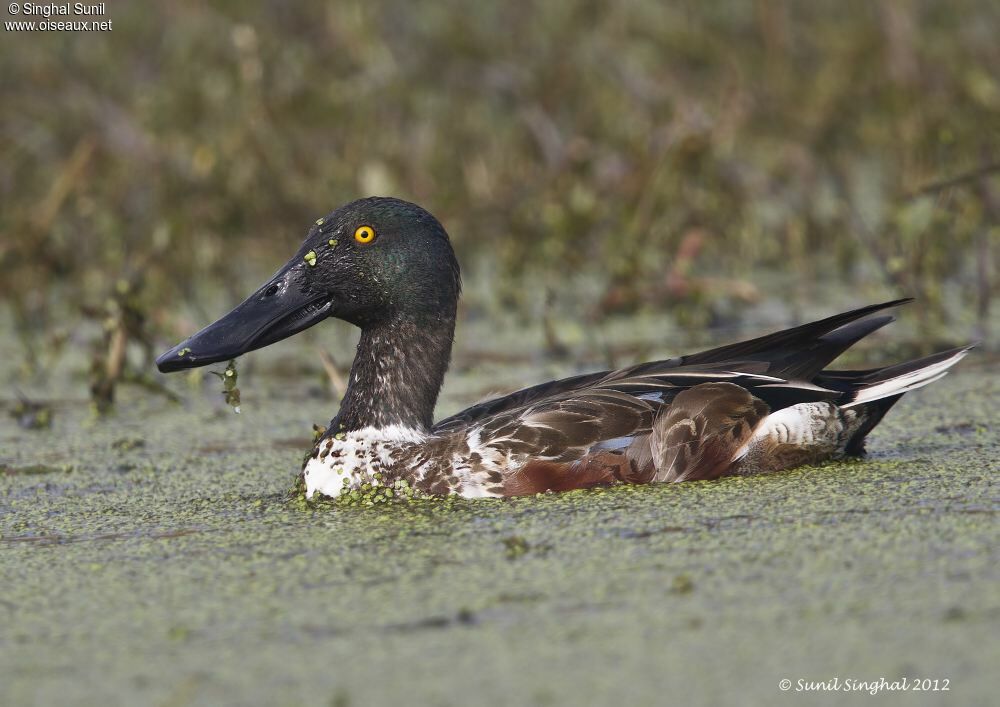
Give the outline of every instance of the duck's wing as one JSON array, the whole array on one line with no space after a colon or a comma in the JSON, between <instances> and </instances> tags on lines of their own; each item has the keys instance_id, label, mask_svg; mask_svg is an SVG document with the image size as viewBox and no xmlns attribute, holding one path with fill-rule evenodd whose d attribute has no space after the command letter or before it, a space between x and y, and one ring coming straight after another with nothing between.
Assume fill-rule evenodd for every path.
<instances>
[{"instance_id":1,"label":"duck's wing","mask_svg":"<svg viewBox=\"0 0 1000 707\"><path fill-rule=\"evenodd\" d=\"M628 446L635 437L648 434L659 411L669 406L680 393L705 383L726 384L744 390L774 409L801 402L839 398L844 393L805 382L788 381L776 377L743 371L722 371L712 366L702 370L693 366L664 373L651 373L599 381L584 389L578 389L493 414L475 421L468 428L468 434L477 444L500 448L506 453L559 462L576 460L596 450L620 450Z\"/></svg>"},{"instance_id":2,"label":"duck's wing","mask_svg":"<svg viewBox=\"0 0 1000 707\"><path fill-rule=\"evenodd\" d=\"M485 400L437 422L432 430L438 434L456 431L467 427L476 421L483 420L504 411L521 408L539 400L554 398L576 390L583 389L607 376L611 371L603 371L579 375L547 382L519 390L509 394Z\"/></svg>"},{"instance_id":3,"label":"duck's wing","mask_svg":"<svg viewBox=\"0 0 1000 707\"><path fill-rule=\"evenodd\" d=\"M737 373L770 376L777 379L765 400L774 408L803 401L801 388L814 380L824 367L856 341L891 321L891 316L863 319L873 313L911 301L901 299L857 309L762 337L685 356L642 364L613 371L603 371L547 382L474 405L437 423L433 432L441 434L487 424L493 417L520 411L547 400L554 403L593 387L617 389L637 395L653 395L664 388L677 390L676 379L668 386L664 386L671 375L682 374L689 385L716 380L728 380L728 374ZM798 381L789 388L788 381Z\"/></svg>"},{"instance_id":4,"label":"duck's wing","mask_svg":"<svg viewBox=\"0 0 1000 707\"><path fill-rule=\"evenodd\" d=\"M762 416L770 409L765 396L784 404L788 400L815 400L838 396L842 393L810 384L798 384L771 376L732 371L687 369L600 381L589 387L536 401L516 409L502 411L475 422L460 432L476 459L491 460L493 468L502 470L502 494L519 495L546 490L566 490L625 481L640 483L652 480L657 471L653 454L677 459L664 467L687 479L689 468L709 469L705 459L730 458ZM659 425L666 445L677 445L676 451L652 449L650 439L654 425Z\"/></svg>"}]
</instances>

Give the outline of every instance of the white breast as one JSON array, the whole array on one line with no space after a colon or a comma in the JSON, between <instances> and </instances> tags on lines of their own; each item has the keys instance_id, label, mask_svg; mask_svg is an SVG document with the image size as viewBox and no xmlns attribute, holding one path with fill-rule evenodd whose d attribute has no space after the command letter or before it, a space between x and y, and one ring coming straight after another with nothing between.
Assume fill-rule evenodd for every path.
<instances>
[{"instance_id":1,"label":"white breast","mask_svg":"<svg viewBox=\"0 0 1000 707\"><path fill-rule=\"evenodd\" d=\"M382 428L367 428L338 434L321 442L319 454L308 461L303 472L307 499L318 493L331 498L336 498L347 490L366 484L377 486L382 483L376 474L391 467L395 456L402 450L425 440L425 435L418 430L393 425Z\"/></svg>"}]
</instances>

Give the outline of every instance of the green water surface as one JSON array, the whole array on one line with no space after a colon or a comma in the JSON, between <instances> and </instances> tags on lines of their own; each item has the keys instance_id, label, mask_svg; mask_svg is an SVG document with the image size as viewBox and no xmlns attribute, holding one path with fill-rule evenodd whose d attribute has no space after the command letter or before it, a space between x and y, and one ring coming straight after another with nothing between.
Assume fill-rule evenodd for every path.
<instances>
[{"instance_id":1,"label":"green water surface","mask_svg":"<svg viewBox=\"0 0 1000 707\"><path fill-rule=\"evenodd\" d=\"M313 422L324 420L330 401L276 394L264 405L249 395L242 416L233 415L216 396L194 396L178 407L141 392L125 392L114 419L95 423L83 403L58 405L51 431L25 431L4 420L0 440L0 702L4 705L383 705L790 704L869 700L870 696L795 693L797 680L932 678L949 681L949 693L882 694L880 704L995 704L1000 608L996 485L1000 440L996 419L998 376L970 360L960 371L900 402L873 436L869 459L754 478L579 492L509 500L431 502L363 508L312 507L289 494ZM785 677L794 685L785 696L777 685Z\"/></svg>"}]
</instances>

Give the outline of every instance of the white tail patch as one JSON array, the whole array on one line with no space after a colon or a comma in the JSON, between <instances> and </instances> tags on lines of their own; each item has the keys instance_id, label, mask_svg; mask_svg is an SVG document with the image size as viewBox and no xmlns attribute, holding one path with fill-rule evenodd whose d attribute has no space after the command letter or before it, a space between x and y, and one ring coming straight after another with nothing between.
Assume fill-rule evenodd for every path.
<instances>
[{"instance_id":1,"label":"white tail patch","mask_svg":"<svg viewBox=\"0 0 1000 707\"><path fill-rule=\"evenodd\" d=\"M770 414L758 425L753 434L737 451L732 458L734 462L744 458L754 446L766 442L776 444L806 447L835 445L838 438L844 427L843 422L838 415L836 406L828 402L807 402L790 406Z\"/></svg>"},{"instance_id":2,"label":"white tail patch","mask_svg":"<svg viewBox=\"0 0 1000 707\"><path fill-rule=\"evenodd\" d=\"M946 375L949 369L967 355L970 349L966 347L948 358L920 369L899 375L858 391L857 396L854 400L841 406L843 408L848 408L914 390L934 382Z\"/></svg>"}]
</instances>

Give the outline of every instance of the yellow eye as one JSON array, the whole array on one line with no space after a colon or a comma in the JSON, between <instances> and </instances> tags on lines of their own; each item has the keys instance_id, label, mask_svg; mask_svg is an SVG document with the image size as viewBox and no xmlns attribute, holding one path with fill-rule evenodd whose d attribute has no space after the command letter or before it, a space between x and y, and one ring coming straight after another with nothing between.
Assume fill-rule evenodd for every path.
<instances>
[{"instance_id":1,"label":"yellow eye","mask_svg":"<svg viewBox=\"0 0 1000 707\"><path fill-rule=\"evenodd\" d=\"M361 226L357 228L354 234L355 240L360 243L365 244L372 242L375 238L376 235L373 227L367 226Z\"/></svg>"}]
</instances>

